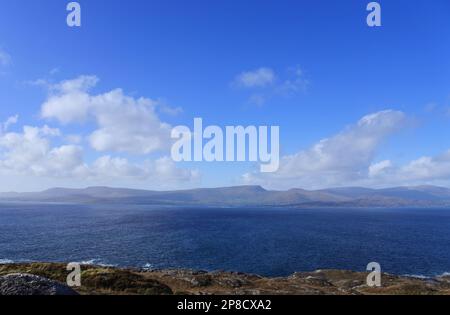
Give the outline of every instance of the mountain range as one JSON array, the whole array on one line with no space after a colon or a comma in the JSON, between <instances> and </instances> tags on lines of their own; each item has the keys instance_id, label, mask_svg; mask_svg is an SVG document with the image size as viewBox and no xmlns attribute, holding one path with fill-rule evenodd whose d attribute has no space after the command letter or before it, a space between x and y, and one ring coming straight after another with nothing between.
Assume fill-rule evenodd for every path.
<instances>
[{"instance_id":1,"label":"mountain range","mask_svg":"<svg viewBox=\"0 0 450 315\"><path fill-rule=\"evenodd\" d=\"M83 189L54 188L40 192L24 193L0 193L0 201L19 202L53 202L87 204L94 203L115 204L136 204L186 206L213 206L236 207L240 206L255 207L275 206L280 207L296 207L300 208L311 207L450 207L450 188L427 186L401 187L378 189L355 187L336 188L317 190L291 189L284 191L267 190L260 186L235 186L237 187L212 188L172 191L155 191L119 188L101 187L91 187Z\"/></svg>"}]
</instances>

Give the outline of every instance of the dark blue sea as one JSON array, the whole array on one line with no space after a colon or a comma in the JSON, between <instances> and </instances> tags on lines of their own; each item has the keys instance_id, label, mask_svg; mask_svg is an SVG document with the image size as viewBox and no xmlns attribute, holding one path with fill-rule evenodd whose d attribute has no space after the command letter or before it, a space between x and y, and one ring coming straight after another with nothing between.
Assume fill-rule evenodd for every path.
<instances>
[{"instance_id":1,"label":"dark blue sea","mask_svg":"<svg viewBox=\"0 0 450 315\"><path fill-rule=\"evenodd\" d=\"M325 209L296 210L276 209L177 209L137 206L98 206L2 204L0 208L0 262L26 262L30 261L61 262L88 262L107 265L148 268L188 268L206 270L226 270L260 274L266 276L285 276L297 271L310 271L318 269L346 269L364 271L369 262L380 262L383 271L403 275L436 276L450 271L450 210L440 209Z\"/></svg>"}]
</instances>

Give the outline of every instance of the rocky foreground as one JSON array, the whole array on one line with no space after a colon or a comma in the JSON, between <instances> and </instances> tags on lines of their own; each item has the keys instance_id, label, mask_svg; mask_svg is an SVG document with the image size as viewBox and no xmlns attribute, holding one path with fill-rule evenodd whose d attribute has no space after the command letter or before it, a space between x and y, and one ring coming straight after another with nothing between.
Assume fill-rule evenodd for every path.
<instances>
[{"instance_id":1,"label":"rocky foreground","mask_svg":"<svg viewBox=\"0 0 450 315\"><path fill-rule=\"evenodd\" d=\"M349 295L390 295L411 294L450 295L450 276L444 276L431 279L422 279L396 276L384 274L382 278L382 288L369 288L366 284L367 273L332 270L321 270L313 272L296 273L288 277L276 278L266 278L249 274L225 272L206 272L186 270L157 270L149 271L129 269L123 269L95 266L82 266L82 286L73 290L64 285L68 273L64 264L46 263L34 263L30 264L12 264L0 265L0 295L155 295L185 294L190 295Z\"/></svg>"}]
</instances>

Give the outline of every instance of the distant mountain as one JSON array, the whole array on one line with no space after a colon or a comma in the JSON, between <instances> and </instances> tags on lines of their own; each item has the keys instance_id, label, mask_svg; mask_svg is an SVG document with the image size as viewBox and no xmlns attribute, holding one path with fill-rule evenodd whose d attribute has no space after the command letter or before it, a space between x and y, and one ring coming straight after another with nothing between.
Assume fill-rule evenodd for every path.
<instances>
[{"instance_id":1,"label":"distant mountain","mask_svg":"<svg viewBox=\"0 0 450 315\"><path fill-rule=\"evenodd\" d=\"M285 191L279 191L267 190L260 186L237 186L235 187L198 189L174 191L155 191L102 187L92 187L81 189L54 188L42 192L26 193L0 193L0 201L44 202L85 203L106 203L149 204L187 206L256 206L309 207L450 207L450 189L436 186L400 187L381 189L373 189L357 187L350 187L315 190L293 189Z\"/></svg>"}]
</instances>

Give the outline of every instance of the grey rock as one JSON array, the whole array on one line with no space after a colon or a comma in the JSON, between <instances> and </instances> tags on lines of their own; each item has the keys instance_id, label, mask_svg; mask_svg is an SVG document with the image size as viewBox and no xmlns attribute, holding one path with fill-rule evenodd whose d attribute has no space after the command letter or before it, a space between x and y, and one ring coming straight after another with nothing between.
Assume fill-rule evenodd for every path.
<instances>
[{"instance_id":1,"label":"grey rock","mask_svg":"<svg viewBox=\"0 0 450 315\"><path fill-rule=\"evenodd\" d=\"M220 278L215 280L215 284L216 283L220 286L224 287L239 288L245 285L248 285L250 282L240 278L234 277L226 277L224 278Z\"/></svg>"},{"instance_id":2,"label":"grey rock","mask_svg":"<svg viewBox=\"0 0 450 315\"><path fill-rule=\"evenodd\" d=\"M306 283L323 287L325 287L334 286L329 281L323 278L319 277L318 277L309 276L305 278Z\"/></svg>"},{"instance_id":3,"label":"grey rock","mask_svg":"<svg viewBox=\"0 0 450 315\"><path fill-rule=\"evenodd\" d=\"M194 277L189 277L179 278L189 283L194 287L205 287L211 285L212 281L210 276L192 276Z\"/></svg>"},{"instance_id":4,"label":"grey rock","mask_svg":"<svg viewBox=\"0 0 450 315\"><path fill-rule=\"evenodd\" d=\"M69 287L58 282L38 276L29 274L11 274L0 277L0 295L11 295L28 296L35 295L39 296L58 295L71 296L79 294Z\"/></svg>"}]
</instances>

